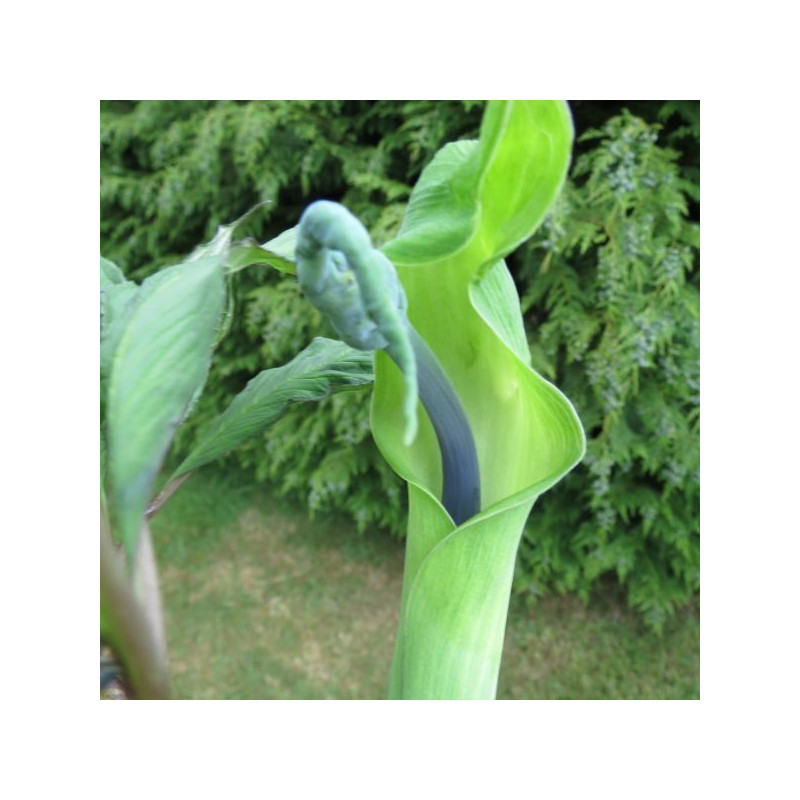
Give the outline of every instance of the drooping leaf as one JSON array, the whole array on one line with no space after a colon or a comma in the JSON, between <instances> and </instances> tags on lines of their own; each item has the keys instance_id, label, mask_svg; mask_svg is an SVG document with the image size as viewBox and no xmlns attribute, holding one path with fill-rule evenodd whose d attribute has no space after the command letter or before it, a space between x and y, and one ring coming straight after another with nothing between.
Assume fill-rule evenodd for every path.
<instances>
[{"instance_id":1,"label":"drooping leaf","mask_svg":"<svg viewBox=\"0 0 800 800\"><path fill-rule=\"evenodd\" d=\"M172 480L213 460L237 447L250 438L263 432L285 412L289 404L321 399L333 392L372 383L372 354L353 349L342 342L317 337L309 346L288 363L280 367L266 370L251 380L243 390L209 428L196 447L172 475Z\"/></svg>"},{"instance_id":2,"label":"drooping leaf","mask_svg":"<svg viewBox=\"0 0 800 800\"><path fill-rule=\"evenodd\" d=\"M104 379L102 386L107 425L109 498L114 530L124 543L129 559L133 557L146 505L152 491L154 480L177 427L207 377L213 344L224 300L223 253L201 257L163 270L147 279L108 327L101 344L101 369Z\"/></svg>"}]
</instances>

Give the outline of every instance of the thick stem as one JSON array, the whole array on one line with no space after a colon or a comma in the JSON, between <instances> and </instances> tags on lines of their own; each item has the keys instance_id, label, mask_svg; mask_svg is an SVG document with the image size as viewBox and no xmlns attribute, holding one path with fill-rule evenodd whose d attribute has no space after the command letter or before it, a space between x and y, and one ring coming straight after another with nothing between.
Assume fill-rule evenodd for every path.
<instances>
[{"instance_id":1,"label":"thick stem","mask_svg":"<svg viewBox=\"0 0 800 800\"><path fill-rule=\"evenodd\" d=\"M448 377L437 358L425 340L408 324L417 367L420 398L432 423L441 450L443 479L442 504L458 526L480 511L480 474L474 437L463 407Z\"/></svg>"}]
</instances>

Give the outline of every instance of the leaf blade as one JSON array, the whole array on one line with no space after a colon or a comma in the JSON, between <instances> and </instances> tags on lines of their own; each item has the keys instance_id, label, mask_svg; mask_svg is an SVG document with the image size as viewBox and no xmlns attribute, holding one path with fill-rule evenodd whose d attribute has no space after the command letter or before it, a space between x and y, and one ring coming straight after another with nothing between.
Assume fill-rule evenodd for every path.
<instances>
[{"instance_id":1,"label":"leaf blade","mask_svg":"<svg viewBox=\"0 0 800 800\"><path fill-rule=\"evenodd\" d=\"M249 241L236 245L231 251L226 267L229 274L233 274L251 266L268 266L287 274L296 274L295 259L296 227L292 227L274 238L262 244Z\"/></svg>"},{"instance_id":2,"label":"leaf blade","mask_svg":"<svg viewBox=\"0 0 800 800\"><path fill-rule=\"evenodd\" d=\"M319 337L286 365L264 371L250 381L245 388L211 426L198 444L171 476L173 480L227 453L248 439L263 432L283 414L290 403L318 400L334 391L366 385L372 382L372 355L352 348L342 342Z\"/></svg>"},{"instance_id":3,"label":"leaf blade","mask_svg":"<svg viewBox=\"0 0 800 800\"><path fill-rule=\"evenodd\" d=\"M129 559L133 558L145 510L157 472L169 447L174 432L207 377L214 339L224 300L223 254L218 254L178 264L148 278L115 321L104 343L103 361L107 373L104 395L108 433L108 474L110 489L109 501L115 530L122 539Z\"/></svg>"}]
</instances>

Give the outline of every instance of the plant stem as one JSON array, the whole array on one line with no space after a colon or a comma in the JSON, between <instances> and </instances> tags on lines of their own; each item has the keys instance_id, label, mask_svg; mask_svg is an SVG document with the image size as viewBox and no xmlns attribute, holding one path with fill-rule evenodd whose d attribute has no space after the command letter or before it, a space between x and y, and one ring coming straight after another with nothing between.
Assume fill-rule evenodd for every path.
<instances>
[{"instance_id":1,"label":"plant stem","mask_svg":"<svg viewBox=\"0 0 800 800\"><path fill-rule=\"evenodd\" d=\"M150 520L172 496L194 472L190 471L167 484L150 503L146 510L146 519Z\"/></svg>"},{"instance_id":2,"label":"plant stem","mask_svg":"<svg viewBox=\"0 0 800 800\"><path fill-rule=\"evenodd\" d=\"M124 666L126 676L137 699L169 699L170 693L163 623L150 536L146 524L141 532L135 573L132 579L125 563L123 551L112 540L107 517L101 508L101 536L100 547L101 569L101 626L103 635Z\"/></svg>"}]
</instances>

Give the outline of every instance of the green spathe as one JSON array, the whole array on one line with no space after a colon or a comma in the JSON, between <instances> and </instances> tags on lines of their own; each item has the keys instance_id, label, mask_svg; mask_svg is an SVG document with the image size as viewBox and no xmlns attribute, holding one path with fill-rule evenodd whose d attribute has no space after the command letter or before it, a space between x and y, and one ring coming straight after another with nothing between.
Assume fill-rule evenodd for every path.
<instances>
[{"instance_id":1,"label":"green spathe","mask_svg":"<svg viewBox=\"0 0 800 800\"><path fill-rule=\"evenodd\" d=\"M581 461L585 446L584 433L571 403L553 386L532 370L516 290L502 259L530 235L544 217L566 177L572 140L572 123L566 103L556 101L501 101L488 104L478 142L458 142L443 148L419 179L398 237L383 248L395 266L407 297L409 319L437 356L451 380L466 411L477 447L481 478L482 512L457 528L441 504L441 460L433 428L423 414L415 441L407 447L403 439L403 376L385 353L377 353L371 426L378 446L393 468L409 483L410 510L402 609L390 687L391 699L491 699L495 696L506 617L516 554L525 521L537 497Z\"/></svg>"}]
</instances>

